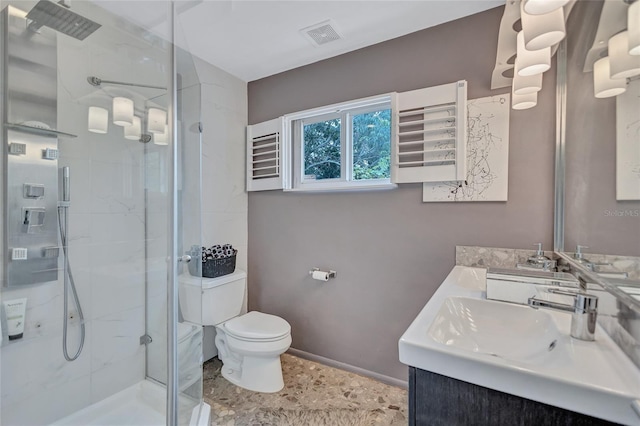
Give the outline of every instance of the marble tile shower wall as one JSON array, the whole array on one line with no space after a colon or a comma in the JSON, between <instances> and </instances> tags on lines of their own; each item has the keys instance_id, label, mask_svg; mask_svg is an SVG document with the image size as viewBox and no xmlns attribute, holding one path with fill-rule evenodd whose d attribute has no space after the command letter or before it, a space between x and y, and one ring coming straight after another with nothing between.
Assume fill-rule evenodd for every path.
<instances>
[{"instance_id":1,"label":"marble tile shower wall","mask_svg":"<svg viewBox=\"0 0 640 426\"><path fill-rule=\"evenodd\" d=\"M247 84L235 77L195 57L195 63L202 86L203 151L202 156L203 167L202 174L202 242L206 245L225 243L231 243L238 251L236 268L247 271L248 229L248 198L245 188L246 173L245 168L245 136L247 121Z\"/></svg>"},{"instance_id":2,"label":"marble tile shower wall","mask_svg":"<svg viewBox=\"0 0 640 426\"><path fill-rule=\"evenodd\" d=\"M107 79L130 81L159 74L152 61L142 62L143 57L162 57L162 53L124 33L104 28L92 35L91 44L81 44L63 37L59 38L58 128L78 135L78 139L59 139L60 166L70 166L72 183L69 225L70 261L86 321L86 339L82 355L74 362L65 361L62 354L62 281L13 290L3 290L3 298L28 297L25 338L11 343L4 339L2 350L2 366L1 423L26 425L47 424L130 386L145 377L145 347L139 345L139 338L145 331L145 205L144 146L137 142L124 139L121 128L111 124L106 135L88 133L86 125L88 104L107 107L109 96L94 89L85 82L88 75L100 75ZM69 331L70 353L76 353L79 331L76 314Z\"/></svg>"}]
</instances>

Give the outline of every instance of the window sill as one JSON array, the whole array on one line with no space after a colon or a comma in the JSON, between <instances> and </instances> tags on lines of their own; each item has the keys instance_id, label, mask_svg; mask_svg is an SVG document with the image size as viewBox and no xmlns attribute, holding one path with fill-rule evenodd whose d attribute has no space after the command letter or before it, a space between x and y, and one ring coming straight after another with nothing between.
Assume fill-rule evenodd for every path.
<instances>
[{"instance_id":1,"label":"window sill","mask_svg":"<svg viewBox=\"0 0 640 426\"><path fill-rule=\"evenodd\" d=\"M287 192L316 193L339 192L369 191L380 190L388 190L396 188L399 185L388 182L358 183L347 182L349 183L342 182L340 183L312 184L308 184L298 187L284 190Z\"/></svg>"}]
</instances>

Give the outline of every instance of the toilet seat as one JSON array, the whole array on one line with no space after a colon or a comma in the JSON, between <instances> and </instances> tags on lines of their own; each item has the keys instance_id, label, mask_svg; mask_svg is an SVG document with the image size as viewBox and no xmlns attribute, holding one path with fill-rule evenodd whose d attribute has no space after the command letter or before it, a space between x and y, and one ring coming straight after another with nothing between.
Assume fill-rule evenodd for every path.
<instances>
[{"instance_id":1,"label":"toilet seat","mask_svg":"<svg viewBox=\"0 0 640 426\"><path fill-rule=\"evenodd\" d=\"M243 315L232 319L224 323L225 332L238 340L249 341L264 341L266 342L279 340L288 336L291 332L291 328L288 322L280 317L255 311Z\"/></svg>"}]
</instances>

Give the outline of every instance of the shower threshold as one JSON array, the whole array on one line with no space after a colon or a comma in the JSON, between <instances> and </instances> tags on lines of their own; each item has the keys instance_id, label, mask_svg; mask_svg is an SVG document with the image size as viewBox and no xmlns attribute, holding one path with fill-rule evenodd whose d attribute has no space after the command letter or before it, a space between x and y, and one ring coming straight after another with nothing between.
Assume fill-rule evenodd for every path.
<instances>
[{"instance_id":1,"label":"shower threshold","mask_svg":"<svg viewBox=\"0 0 640 426\"><path fill-rule=\"evenodd\" d=\"M79 425L88 426L162 426L166 424L165 417L165 398L166 392L164 387L148 380L143 380L122 391L72 414L55 422L50 426L75 426ZM179 412L182 417L191 417L178 420L180 424L189 424L189 426L208 426L210 421L210 406L205 403L196 406L190 412L188 408L194 404L193 400L183 396L179 396Z\"/></svg>"}]
</instances>

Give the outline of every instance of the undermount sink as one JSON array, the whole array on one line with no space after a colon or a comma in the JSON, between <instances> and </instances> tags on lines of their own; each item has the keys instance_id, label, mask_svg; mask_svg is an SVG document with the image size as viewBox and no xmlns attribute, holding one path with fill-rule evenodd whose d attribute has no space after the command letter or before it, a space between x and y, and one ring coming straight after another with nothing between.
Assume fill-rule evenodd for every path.
<instances>
[{"instance_id":1,"label":"undermount sink","mask_svg":"<svg viewBox=\"0 0 640 426\"><path fill-rule=\"evenodd\" d=\"M465 351L521 362L530 363L548 362L552 351L556 359L563 341L562 336L550 315L546 312L527 307L492 301L462 297L448 297L443 302L428 331L429 337L440 344Z\"/></svg>"}]
</instances>

